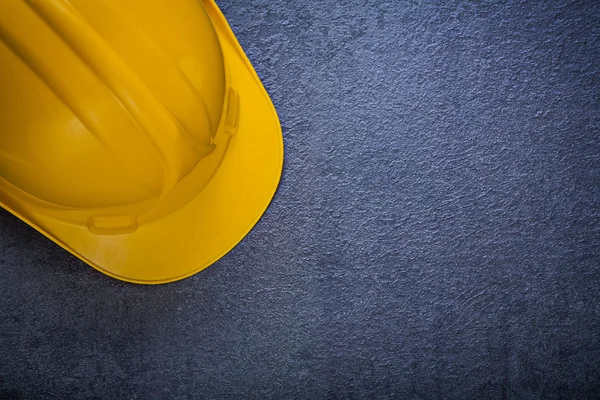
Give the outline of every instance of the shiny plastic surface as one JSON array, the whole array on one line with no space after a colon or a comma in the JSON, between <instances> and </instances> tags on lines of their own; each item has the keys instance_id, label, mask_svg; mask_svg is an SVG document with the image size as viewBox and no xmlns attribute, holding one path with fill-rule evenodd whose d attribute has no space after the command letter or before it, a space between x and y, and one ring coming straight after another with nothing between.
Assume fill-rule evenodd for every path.
<instances>
[{"instance_id":1,"label":"shiny plastic surface","mask_svg":"<svg viewBox=\"0 0 600 400\"><path fill-rule=\"evenodd\" d=\"M239 242L263 214L277 187L283 162L282 136L277 116L269 98L220 11L212 0L195 1L183 0L0 0L0 201L3 206L88 264L113 277L139 283L162 283L184 278L210 265Z\"/></svg>"}]
</instances>

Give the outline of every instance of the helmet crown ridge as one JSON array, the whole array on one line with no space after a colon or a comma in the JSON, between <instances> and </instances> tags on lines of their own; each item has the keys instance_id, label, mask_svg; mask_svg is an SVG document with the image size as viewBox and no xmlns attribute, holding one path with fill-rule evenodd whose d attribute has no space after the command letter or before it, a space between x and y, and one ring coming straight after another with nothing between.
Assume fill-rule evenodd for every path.
<instances>
[{"instance_id":1,"label":"helmet crown ridge","mask_svg":"<svg viewBox=\"0 0 600 400\"><path fill-rule=\"evenodd\" d=\"M27 0L23 2L6 3L0 13L0 60L9 59L0 67L15 83L8 84L3 100L19 110L6 122L0 142L0 164L6 180L35 198L62 207L91 208L113 207L166 196L201 160L212 152L224 105L226 80L222 54L214 29L208 29L200 45L172 50L149 34L148 24L154 24L153 13L133 17L127 8L129 0L118 2L63 0ZM197 4L194 10L177 10L195 12L194 18L208 18L201 5ZM209 66L202 62L206 56L213 56ZM183 35L171 26L172 36ZM44 177L31 171L45 170ZM181 32L190 26L182 24Z\"/></svg>"}]
</instances>

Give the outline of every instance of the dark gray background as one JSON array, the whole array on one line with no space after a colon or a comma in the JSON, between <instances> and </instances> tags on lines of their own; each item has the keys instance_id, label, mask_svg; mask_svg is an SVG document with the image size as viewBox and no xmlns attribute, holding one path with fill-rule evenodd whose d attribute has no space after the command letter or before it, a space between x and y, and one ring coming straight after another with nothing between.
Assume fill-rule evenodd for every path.
<instances>
[{"instance_id":1,"label":"dark gray background","mask_svg":"<svg viewBox=\"0 0 600 400\"><path fill-rule=\"evenodd\" d=\"M342 399L404 398L411 399L591 399L600 397L600 13L598 2L448 2L224 0L220 4L273 99L282 121L286 153L283 180L270 208L250 235L228 255L204 272L186 280L156 288L122 283L94 271L7 213L0 211L0 398L209 399L273 398Z\"/></svg>"}]
</instances>

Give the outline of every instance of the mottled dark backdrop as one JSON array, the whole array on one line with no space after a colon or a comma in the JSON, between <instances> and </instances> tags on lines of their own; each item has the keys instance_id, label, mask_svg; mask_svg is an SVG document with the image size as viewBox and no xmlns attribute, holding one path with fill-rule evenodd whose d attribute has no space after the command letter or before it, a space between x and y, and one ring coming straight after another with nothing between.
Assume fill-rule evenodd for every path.
<instances>
[{"instance_id":1,"label":"mottled dark backdrop","mask_svg":"<svg viewBox=\"0 0 600 400\"><path fill-rule=\"evenodd\" d=\"M0 398L113 399L377 399L591 399L600 397L600 9L598 1L540 2L460 2L224 0L220 4L272 96L281 118L287 157L280 189L264 218L239 246L208 270L179 283L151 288L121 283L92 270L7 213L0 214Z\"/></svg>"}]
</instances>

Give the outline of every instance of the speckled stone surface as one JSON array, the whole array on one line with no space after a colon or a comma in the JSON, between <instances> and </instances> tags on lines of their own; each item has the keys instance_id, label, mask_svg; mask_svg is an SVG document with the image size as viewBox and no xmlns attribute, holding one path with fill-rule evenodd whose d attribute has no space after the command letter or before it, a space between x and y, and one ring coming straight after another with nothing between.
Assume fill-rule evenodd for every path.
<instances>
[{"instance_id":1,"label":"speckled stone surface","mask_svg":"<svg viewBox=\"0 0 600 400\"><path fill-rule=\"evenodd\" d=\"M592 399L600 397L600 12L598 2L454 2L223 0L220 4L272 97L282 121L286 153L283 180L271 206L249 237L208 270L178 283L155 287L122 284L91 269L7 213L0 212L0 399Z\"/></svg>"}]
</instances>

